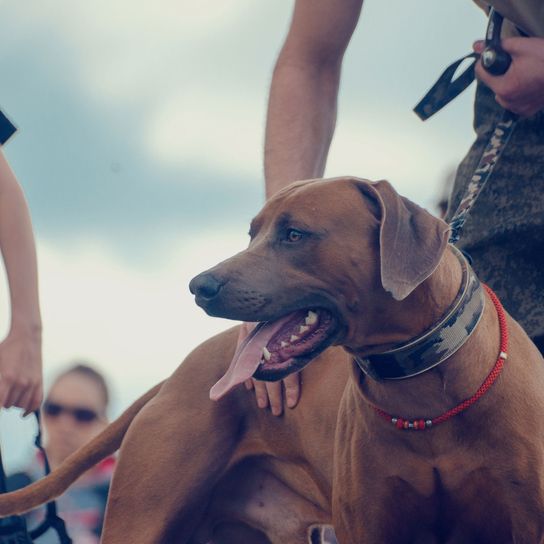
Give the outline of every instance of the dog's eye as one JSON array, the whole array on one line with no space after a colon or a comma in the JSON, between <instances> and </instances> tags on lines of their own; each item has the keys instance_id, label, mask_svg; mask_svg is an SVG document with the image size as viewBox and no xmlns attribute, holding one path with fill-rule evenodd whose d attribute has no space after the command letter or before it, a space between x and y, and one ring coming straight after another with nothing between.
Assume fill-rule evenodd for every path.
<instances>
[{"instance_id":1,"label":"dog's eye","mask_svg":"<svg viewBox=\"0 0 544 544\"><path fill-rule=\"evenodd\" d=\"M296 229L292 228L287 230L286 236L286 240L289 242L297 242L301 240L304 235L304 233Z\"/></svg>"}]
</instances>

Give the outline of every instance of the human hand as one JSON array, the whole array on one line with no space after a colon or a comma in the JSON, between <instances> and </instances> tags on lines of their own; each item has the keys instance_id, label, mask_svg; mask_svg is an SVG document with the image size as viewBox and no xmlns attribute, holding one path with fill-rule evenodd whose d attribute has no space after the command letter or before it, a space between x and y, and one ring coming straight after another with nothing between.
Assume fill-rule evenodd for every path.
<instances>
[{"instance_id":1,"label":"human hand","mask_svg":"<svg viewBox=\"0 0 544 544\"><path fill-rule=\"evenodd\" d=\"M246 380L245 385L248 390L254 389L258 407L263 408L270 407L272 414L278 416L283 413L284 401L286 406L293 409L297 404L300 397L300 377L299 373L295 373L278 382L267 382L256 380L252 378ZM240 329L237 345L237 348L242 342L251 332L256 324L254 323L243 323Z\"/></svg>"},{"instance_id":2,"label":"human hand","mask_svg":"<svg viewBox=\"0 0 544 544\"><path fill-rule=\"evenodd\" d=\"M25 409L25 415L39 408L43 397L42 378L41 337L41 331L27 331L12 328L8 335L0 344L0 406L7 407L16 406Z\"/></svg>"},{"instance_id":3,"label":"human hand","mask_svg":"<svg viewBox=\"0 0 544 544\"><path fill-rule=\"evenodd\" d=\"M476 77L491 89L495 94L496 101L503 107L508 110L525 117L531 116L544 108L544 39L537 38L511 37L501 41L502 48L512 56L512 62L507 72L501 76L493 76L484 69L481 63L477 61L475 71ZM473 44L474 51L481 54L486 44L482 41L478 41Z\"/></svg>"}]
</instances>

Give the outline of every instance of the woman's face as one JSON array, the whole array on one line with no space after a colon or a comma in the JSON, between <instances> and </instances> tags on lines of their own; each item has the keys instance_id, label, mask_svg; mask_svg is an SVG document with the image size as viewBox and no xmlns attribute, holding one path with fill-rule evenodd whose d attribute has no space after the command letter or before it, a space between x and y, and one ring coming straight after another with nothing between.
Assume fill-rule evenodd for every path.
<instances>
[{"instance_id":1,"label":"woman's face","mask_svg":"<svg viewBox=\"0 0 544 544\"><path fill-rule=\"evenodd\" d=\"M46 434L46 445L48 454L55 464L62 462L65 458L86 443L103 429L107 423L105 412L106 410L104 394L98 383L90 377L78 372L71 372L59 378L52 386L42 409L44 426Z\"/></svg>"}]
</instances>

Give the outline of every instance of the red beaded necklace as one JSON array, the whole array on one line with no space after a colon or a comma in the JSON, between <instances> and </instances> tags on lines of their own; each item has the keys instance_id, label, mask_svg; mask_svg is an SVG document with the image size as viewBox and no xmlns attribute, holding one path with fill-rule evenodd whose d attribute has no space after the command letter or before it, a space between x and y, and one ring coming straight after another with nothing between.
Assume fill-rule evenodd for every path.
<instances>
[{"instance_id":1,"label":"red beaded necklace","mask_svg":"<svg viewBox=\"0 0 544 544\"><path fill-rule=\"evenodd\" d=\"M453 408L436 417L428 419L423 418L411 420L393 416L373 404L369 404L378 414L391 422L398 430L426 430L444 422L464 411L471 406L485 394L497 379L502 370L504 363L507 358L508 338L508 332L505 313L500 302L494 292L486 285L484 286L494 305L497 312L500 330L500 346L498 359L485 380L480 387L470 398L466 399Z\"/></svg>"}]
</instances>

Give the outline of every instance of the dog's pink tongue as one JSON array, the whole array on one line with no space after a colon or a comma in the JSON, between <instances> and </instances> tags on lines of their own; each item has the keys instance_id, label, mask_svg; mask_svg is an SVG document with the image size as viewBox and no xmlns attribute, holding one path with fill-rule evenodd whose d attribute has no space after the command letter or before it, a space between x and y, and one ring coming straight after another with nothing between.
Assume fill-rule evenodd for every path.
<instances>
[{"instance_id":1,"label":"dog's pink tongue","mask_svg":"<svg viewBox=\"0 0 544 544\"><path fill-rule=\"evenodd\" d=\"M267 345L270 340L282 327L289 319L290 315L278 320L258 325L255 329L238 348L225 375L210 389L210 399L216 401L229 392L232 388L250 378L255 372L259 365L262 355L262 349Z\"/></svg>"}]
</instances>

